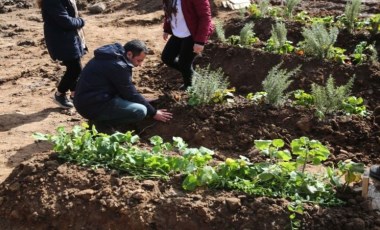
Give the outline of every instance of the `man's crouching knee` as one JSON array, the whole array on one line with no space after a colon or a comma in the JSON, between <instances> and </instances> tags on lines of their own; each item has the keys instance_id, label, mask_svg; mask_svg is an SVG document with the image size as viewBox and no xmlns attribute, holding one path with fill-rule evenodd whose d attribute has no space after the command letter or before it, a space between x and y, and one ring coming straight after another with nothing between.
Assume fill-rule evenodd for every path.
<instances>
[{"instance_id":1,"label":"man's crouching knee","mask_svg":"<svg viewBox=\"0 0 380 230\"><path fill-rule=\"evenodd\" d=\"M144 105L140 104L136 104L135 106L134 113L136 117L136 120L139 121L144 119L147 115L147 107Z\"/></svg>"}]
</instances>

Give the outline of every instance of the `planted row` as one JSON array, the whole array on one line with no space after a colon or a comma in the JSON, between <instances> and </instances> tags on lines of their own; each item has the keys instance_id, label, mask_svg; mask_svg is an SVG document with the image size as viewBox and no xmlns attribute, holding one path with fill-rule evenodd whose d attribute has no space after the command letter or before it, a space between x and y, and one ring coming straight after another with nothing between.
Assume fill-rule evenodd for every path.
<instances>
[{"instance_id":1,"label":"planted row","mask_svg":"<svg viewBox=\"0 0 380 230\"><path fill-rule=\"evenodd\" d=\"M327 167L322 174L315 174L305 170L307 164L319 165L328 158L330 153L327 147L315 140L309 140L306 136L291 141L287 149L284 141L280 139L270 140L254 140L255 147L268 159L263 162L252 162L247 158L242 156L238 159L228 158L222 162L213 160L213 151L204 147L196 148L189 148L182 138L174 137L172 143L164 142L161 137L155 136L150 139L152 146L148 148L142 148L138 146L139 137L129 132L123 134L118 132L111 135L98 133L94 127L89 131L87 125L73 127L72 132L66 132L63 127L58 128L55 135L37 133L33 136L39 140L47 140L54 143L54 150L59 153L59 157L66 161L93 168L101 167L116 170L139 179L144 178L154 178L167 179L174 174L182 174L185 178L181 186L186 190L193 190L201 186L242 191L250 195L288 198L292 201L316 203L330 205L343 203L335 197L336 190L345 189L349 183L357 181L364 170L364 165L350 161L339 162L336 167Z\"/></svg>"},{"instance_id":2,"label":"planted row","mask_svg":"<svg viewBox=\"0 0 380 230\"><path fill-rule=\"evenodd\" d=\"M362 64L365 62L378 62L378 54L374 44L369 44L365 40L357 44L353 52L349 55L345 55L346 49L334 46L337 40L339 32L338 28L333 26L328 27L321 23L315 23L310 26L303 29L302 33L304 40L299 42L295 47L291 41L287 40L287 30L284 23L280 22L276 22L272 27L271 36L264 44L264 50L270 52L281 54L285 54L294 53L298 55L305 55L315 57L319 59L326 59L335 61L344 64ZM250 47L261 42L255 35L252 22L246 24L241 30L239 35L233 35L227 38L226 37L221 22L216 22L216 34L219 41L223 43L245 47Z\"/></svg>"}]
</instances>

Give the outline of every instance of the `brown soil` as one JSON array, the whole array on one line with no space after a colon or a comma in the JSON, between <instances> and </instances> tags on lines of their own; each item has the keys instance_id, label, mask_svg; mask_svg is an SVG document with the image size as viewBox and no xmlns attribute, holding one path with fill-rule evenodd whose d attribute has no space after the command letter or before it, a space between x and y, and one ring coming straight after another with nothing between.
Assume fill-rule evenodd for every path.
<instances>
[{"instance_id":1,"label":"brown soil","mask_svg":"<svg viewBox=\"0 0 380 230\"><path fill-rule=\"evenodd\" d=\"M168 181L138 181L114 171L94 170L62 162L57 157L49 143L33 141L32 132L53 133L58 126L72 127L85 121L76 112L57 108L50 98L64 69L57 63L51 61L44 44L40 12L27 1L0 1L0 58L0 109L0 229L227 229L289 229L290 225L286 200L261 197L252 197L238 192L202 189L189 193L181 189L182 176L177 176ZM164 45L161 25L162 15L160 1L112 1L108 3L106 12L98 15L89 15L84 7L92 1L77 1L83 7L82 15L86 21L86 39L91 50L102 45L114 42L123 43L134 38L143 39L152 50L143 68L136 69L135 80L140 91L148 97L159 97L156 107L168 109L175 114L173 120L165 124L148 119L134 127L143 141L154 135L159 135L169 142L173 136L180 136L193 147L204 146L216 150L218 159L243 155L254 161L262 160L252 145L254 139L266 139L283 138L288 144L291 140L305 135L329 146L332 153L325 165L331 165L341 160L351 159L368 165L380 164L380 119L373 114L365 118L341 115L331 116L324 121L318 121L311 110L299 107L286 106L280 109L248 103L243 97L248 93L262 90L261 83L271 68L283 60L283 68L292 69L301 64L301 71L292 84L289 90L300 89L310 90L311 83L325 83L330 73L338 84L346 83L349 77L356 76L353 94L364 98L368 110L372 112L380 105L380 64L345 65L293 55L280 56L255 49L231 47L212 42L206 46L204 54L196 60L197 65L217 68L221 67L237 91L234 104L191 107L186 103L186 94L176 90L181 83L179 74L164 66L160 60L160 53ZM333 208L308 205L304 214L297 217L303 222L303 229L380 229L379 213L370 209L369 202L353 191L338 196L348 203L342 207ZM304 9L312 15L339 15L344 9L345 1L304 1L299 10ZM227 35L237 34L244 24L236 12L227 11L213 4L214 17L225 21ZM336 45L350 51L360 40L379 41L379 35L374 36L361 32L351 36L342 31ZM262 41L269 38L272 19L255 21L255 31ZM292 28L289 32L289 39L297 43L301 38L299 24L287 22ZM380 13L380 4L368 0L364 7L364 13ZM87 62L92 56L91 52L84 57L83 63ZM131 127L117 127L122 131Z\"/></svg>"}]
</instances>

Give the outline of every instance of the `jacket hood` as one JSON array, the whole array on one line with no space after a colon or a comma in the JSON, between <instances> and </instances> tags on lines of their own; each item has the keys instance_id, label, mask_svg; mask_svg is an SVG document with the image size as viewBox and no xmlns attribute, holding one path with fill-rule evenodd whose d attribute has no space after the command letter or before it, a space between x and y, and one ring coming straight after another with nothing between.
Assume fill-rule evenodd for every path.
<instances>
[{"instance_id":1,"label":"jacket hood","mask_svg":"<svg viewBox=\"0 0 380 230\"><path fill-rule=\"evenodd\" d=\"M113 43L115 44L106 45L99 48L94 51L94 55L96 59L125 59L124 55L125 51L122 45L118 43Z\"/></svg>"}]
</instances>

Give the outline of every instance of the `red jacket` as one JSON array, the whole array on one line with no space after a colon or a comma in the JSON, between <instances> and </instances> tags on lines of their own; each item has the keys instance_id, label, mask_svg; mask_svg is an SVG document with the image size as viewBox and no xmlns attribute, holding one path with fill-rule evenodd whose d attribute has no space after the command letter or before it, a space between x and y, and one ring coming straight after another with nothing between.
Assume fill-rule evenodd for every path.
<instances>
[{"instance_id":1,"label":"red jacket","mask_svg":"<svg viewBox=\"0 0 380 230\"><path fill-rule=\"evenodd\" d=\"M206 43L209 37L213 31L213 26L211 20L211 10L209 0L181 0L181 4L184 17L189 30L193 39L195 43L202 45ZM170 18L165 14L164 25L164 32L172 34L172 31L170 23Z\"/></svg>"}]
</instances>

